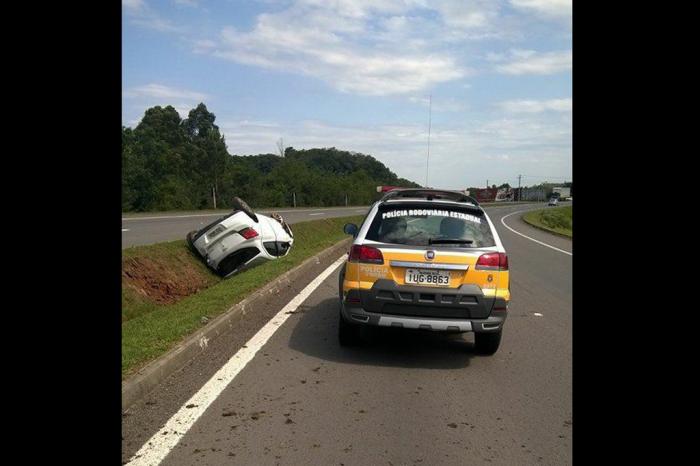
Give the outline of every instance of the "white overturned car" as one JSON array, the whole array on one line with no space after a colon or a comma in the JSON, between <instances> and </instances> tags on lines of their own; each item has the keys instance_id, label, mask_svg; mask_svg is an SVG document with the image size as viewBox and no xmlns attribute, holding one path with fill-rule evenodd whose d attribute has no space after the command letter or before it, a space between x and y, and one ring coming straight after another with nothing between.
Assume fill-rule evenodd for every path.
<instances>
[{"instance_id":1,"label":"white overturned car","mask_svg":"<svg viewBox=\"0 0 700 466\"><path fill-rule=\"evenodd\" d=\"M226 277L246 267L250 267L264 261L277 259L288 254L293 243L293 234L290 227L279 214L264 215L255 213L245 202L238 198L234 198L234 209L232 213L217 220L198 231L192 231L187 236L188 244L205 262L209 267L222 276Z\"/></svg>"}]
</instances>

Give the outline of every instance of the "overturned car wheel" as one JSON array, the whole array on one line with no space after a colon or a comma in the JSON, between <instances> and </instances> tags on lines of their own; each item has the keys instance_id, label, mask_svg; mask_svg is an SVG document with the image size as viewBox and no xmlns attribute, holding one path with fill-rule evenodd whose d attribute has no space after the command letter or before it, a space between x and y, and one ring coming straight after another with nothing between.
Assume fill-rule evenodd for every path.
<instances>
[{"instance_id":1,"label":"overturned car wheel","mask_svg":"<svg viewBox=\"0 0 700 466\"><path fill-rule=\"evenodd\" d=\"M234 197L232 203L235 210L238 210L243 212L247 215L257 223L258 223L258 218L250 206L244 201L238 197Z\"/></svg>"},{"instance_id":2,"label":"overturned car wheel","mask_svg":"<svg viewBox=\"0 0 700 466\"><path fill-rule=\"evenodd\" d=\"M188 246L195 255L200 256L200 254L194 244L194 237L198 232L194 230L188 233L186 237L187 244Z\"/></svg>"}]
</instances>

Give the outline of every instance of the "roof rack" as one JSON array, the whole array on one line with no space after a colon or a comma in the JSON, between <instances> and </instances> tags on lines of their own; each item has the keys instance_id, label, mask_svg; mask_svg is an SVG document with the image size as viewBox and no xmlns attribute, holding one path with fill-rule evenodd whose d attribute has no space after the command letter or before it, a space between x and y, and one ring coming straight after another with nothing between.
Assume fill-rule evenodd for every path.
<instances>
[{"instance_id":1,"label":"roof rack","mask_svg":"<svg viewBox=\"0 0 700 466\"><path fill-rule=\"evenodd\" d=\"M380 200L384 201L397 198L423 198L427 200L449 200L457 202L464 202L471 203L476 206L479 206L478 201L472 197L458 191L443 190L419 188L408 188L404 189L397 189L387 192Z\"/></svg>"}]
</instances>

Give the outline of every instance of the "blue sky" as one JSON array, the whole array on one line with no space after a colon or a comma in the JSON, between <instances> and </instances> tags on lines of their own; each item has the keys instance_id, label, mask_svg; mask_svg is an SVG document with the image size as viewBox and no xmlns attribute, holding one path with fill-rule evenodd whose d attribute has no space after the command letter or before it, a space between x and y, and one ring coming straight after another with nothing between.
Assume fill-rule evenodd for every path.
<instances>
[{"instance_id":1,"label":"blue sky","mask_svg":"<svg viewBox=\"0 0 700 466\"><path fill-rule=\"evenodd\" d=\"M433 96L428 185L450 189L506 183L517 184L517 175L523 174L523 185L571 180L572 129L571 66L572 61L571 0L124 0L122 4L122 124L135 127L148 107L172 104L182 116L202 101L216 116L231 154L244 155L275 152L278 139L295 148L330 147L373 155L401 177L425 184L428 147L429 96Z\"/></svg>"}]
</instances>

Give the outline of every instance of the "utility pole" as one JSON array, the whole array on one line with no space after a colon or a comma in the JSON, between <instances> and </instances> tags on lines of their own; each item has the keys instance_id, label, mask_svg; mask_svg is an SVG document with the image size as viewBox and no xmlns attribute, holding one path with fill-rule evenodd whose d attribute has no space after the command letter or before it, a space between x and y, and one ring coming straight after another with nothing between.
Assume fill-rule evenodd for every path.
<instances>
[{"instance_id":1,"label":"utility pole","mask_svg":"<svg viewBox=\"0 0 700 466\"><path fill-rule=\"evenodd\" d=\"M429 98L429 119L428 138L427 153L426 174L426 178L425 187L428 188L428 176L429 164L430 144L431 122L431 113L432 99L432 95L430 95Z\"/></svg>"},{"instance_id":2,"label":"utility pole","mask_svg":"<svg viewBox=\"0 0 700 466\"><path fill-rule=\"evenodd\" d=\"M293 192L293 206L296 207L296 199L295 192Z\"/></svg>"},{"instance_id":3,"label":"utility pole","mask_svg":"<svg viewBox=\"0 0 700 466\"><path fill-rule=\"evenodd\" d=\"M522 175L518 175L518 193L521 193L521 179ZM520 194L519 195L520 197Z\"/></svg>"},{"instance_id":4,"label":"utility pole","mask_svg":"<svg viewBox=\"0 0 700 466\"><path fill-rule=\"evenodd\" d=\"M212 191L213 199L214 209L218 208L217 207L216 202L216 191L214 186L212 186Z\"/></svg>"},{"instance_id":5,"label":"utility pole","mask_svg":"<svg viewBox=\"0 0 700 466\"><path fill-rule=\"evenodd\" d=\"M347 208L348 204L348 197L346 193L345 198L345 205Z\"/></svg>"}]
</instances>

